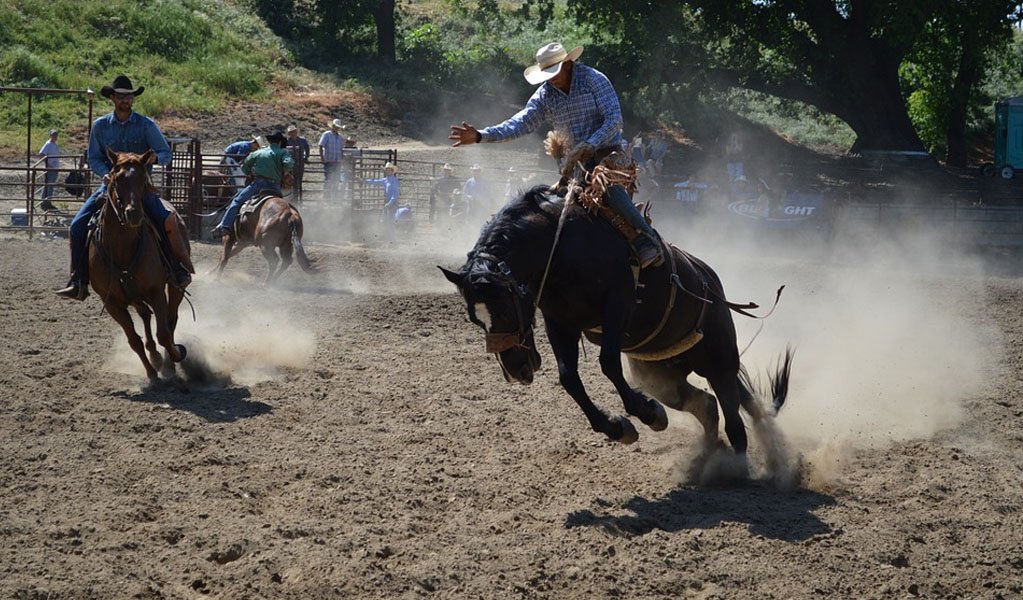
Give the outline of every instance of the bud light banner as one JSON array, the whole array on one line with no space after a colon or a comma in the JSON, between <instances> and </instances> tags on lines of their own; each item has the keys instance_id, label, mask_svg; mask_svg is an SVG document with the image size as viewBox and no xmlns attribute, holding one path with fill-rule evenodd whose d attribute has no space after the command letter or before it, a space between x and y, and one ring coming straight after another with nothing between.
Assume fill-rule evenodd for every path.
<instances>
[{"instance_id":1,"label":"bud light banner","mask_svg":"<svg viewBox=\"0 0 1023 600\"><path fill-rule=\"evenodd\" d=\"M806 226L815 227L831 213L831 200L819 193L787 192L780 198L771 198L766 195L744 198L732 201L728 206L729 213L774 228L796 228Z\"/></svg>"}]
</instances>

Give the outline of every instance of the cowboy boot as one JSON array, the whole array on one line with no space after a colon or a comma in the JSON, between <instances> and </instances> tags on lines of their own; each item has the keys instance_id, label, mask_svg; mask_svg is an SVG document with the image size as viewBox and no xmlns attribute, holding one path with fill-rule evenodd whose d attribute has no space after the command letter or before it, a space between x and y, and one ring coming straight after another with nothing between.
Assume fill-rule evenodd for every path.
<instances>
[{"instance_id":1,"label":"cowboy boot","mask_svg":"<svg viewBox=\"0 0 1023 600\"><path fill-rule=\"evenodd\" d=\"M59 296L71 299L82 301L89 296L88 284L79 281L76 274L72 273L71 277L66 287L56 291L55 293Z\"/></svg>"},{"instance_id":2,"label":"cowboy boot","mask_svg":"<svg viewBox=\"0 0 1023 600\"><path fill-rule=\"evenodd\" d=\"M76 246L76 241L73 236L69 238L69 242L72 246L72 256L71 275L67 286L55 292L58 296L82 301L89 295L88 266L87 250ZM79 243L83 246L88 244L87 239Z\"/></svg>"},{"instance_id":3,"label":"cowboy boot","mask_svg":"<svg viewBox=\"0 0 1023 600\"><path fill-rule=\"evenodd\" d=\"M659 238L653 229L633 203L631 198L625 188L619 185L612 185L604 196L605 202L634 229L640 233L632 242L633 250L637 256L641 269L662 264L664 259Z\"/></svg>"},{"instance_id":4,"label":"cowboy boot","mask_svg":"<svg viewBox=\"0 0 1023 600\"><path fill-rule=\"evenodd\" d=\"M171 213L166 218L162 229L164 245L171 264L173 278L176 284L183 289L191 283L191 274L195 272L191 261L187 238L181 229L180 222L176 213Z\"/></svg>"}]
</instances>

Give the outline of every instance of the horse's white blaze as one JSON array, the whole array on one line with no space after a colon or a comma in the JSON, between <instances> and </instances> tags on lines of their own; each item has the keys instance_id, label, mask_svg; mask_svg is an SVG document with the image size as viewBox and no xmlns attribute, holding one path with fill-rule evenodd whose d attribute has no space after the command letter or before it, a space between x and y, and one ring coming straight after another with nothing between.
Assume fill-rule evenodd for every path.
<instances>
[{"instance_id":1,"label":"horse's white blaze","mask_svg":"<svg viewBox=\"0 0 1023 600\"><path fill-rule=\"evenodd\" d=\"M477 318L485 324L487 332L490 332L492 327L492 321L488 309L484 303L476 303L474 308Z\"/></svg>"}]
</instances>

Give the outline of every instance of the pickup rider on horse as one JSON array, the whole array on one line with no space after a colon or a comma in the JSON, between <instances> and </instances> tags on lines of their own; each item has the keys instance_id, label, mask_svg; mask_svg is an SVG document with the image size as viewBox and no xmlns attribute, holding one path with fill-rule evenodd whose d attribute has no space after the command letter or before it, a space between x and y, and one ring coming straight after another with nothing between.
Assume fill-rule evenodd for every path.
<instances>
[{"instance_id":1,"label":"pickup rider on horse","mask_svg":"<svg viewBox=\"0 0 1023 600\"><path fill-rule=\"evenodd\" d=\"M555 42L541 47L536 54L536 63L525 69L524 76L531 85L542 84L530 98L523 109L502 123L479 130L465 122L452 126L449 138L458 146L477 143L506 141L533 132L544 123L550 124L555 131L568 136L572 149L566 156L600 155L611 149L620 149L623 119L617 94L607 77L595 69L576 62L584 49L580 46L567 53L560 43ZM660 243L654 231L635 206L627 190L620 185L611 185L604 196L604 202L638 232L633 248L642 268L663 262Z\"/></svg>"},{"instance_id":2,"label":"pickup rider on horse","mask_svg":"<svg viewBox=\"0 0 1023 600\"><path fill-rule=\"evenodd\" d=\"M99 211L107 194L107 186L112 165L107 151L143 154L149 150L154 150L157 164L168 165L172 157L169 145L154 120L132 111L134 97L141 96L145 88L134 89L131 81L126 75L118 75L111 86L102 86L100 94L113 102L114 111L95 120L92 127L87 156L88 162L93 174L102 177L102 183L80 208L70 225L71 277L68 286L56 292L60 296L80 300L87 298L89 281L87 245L90 219ZM184 289L191 281L191 264L187 249L182 239L185 233L179 230L177 215L167 208L156 193L149 193L143 199L144 211L159 233L164 253L171 264L174 283Z\"/></svg>"},{"instance_id":3,"label":"pickup rider on horse","mask_svg":"<svg viewBox=\"0 0 1023 600\"><path fill-rule=\"evenodd\" d=\"M291 173L295 165L291 152L282 148L287 138L279 131L265 137L269 145L254 151L245 158L242 169L245 174L253 177L252 183L241 190L234 196L221 222L212 231L213 236L221 236L230 231L242 205L247 201L255 197L263 190L270 190L279 196L281 195L281 183L287 173Z\"/></svg>"}]
</instances>

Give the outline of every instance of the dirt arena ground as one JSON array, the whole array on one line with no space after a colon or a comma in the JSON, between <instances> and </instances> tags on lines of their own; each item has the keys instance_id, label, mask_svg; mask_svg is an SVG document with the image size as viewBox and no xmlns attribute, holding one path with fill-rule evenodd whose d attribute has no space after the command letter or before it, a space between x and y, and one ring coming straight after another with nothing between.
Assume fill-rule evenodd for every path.
<instances>
[{"instance_id":1,"label":"dirt arena ground","mask_svg":"<svg viewBox=\"0 0 1023 600\"><path fill-rule=\"evenodd\" d=\"M458 267L472 240L406 242L377 249L307 240L325 270L314 277L293 267L275 288L263 288L264 260L251 248L233 262L220 282L202 273L191 287L196 319L184 308L178 339L189 347L192 370L222 373L226 379L190 383L191 392L145 390L141 366L94 294L84 303L61 300L51 293L65 281L66 242L7 235L0 239L0 447L0 598L813 598L1011 598L1023 595L1023 272L955 255L926 240L877 248L867 257L798 244L778 251L691 235L685 244L716 267L733 299L768 304L777 285L788 284L782 303L743 358L754 372L765 373L788 342L797 347L790 400L775 423L783 437L751 441L751 480L723 485L708 483L694 418L674 412L664 433L641 429L638 443L620 447L589 431L582 414L559 388L549 349L540 335L545 367L531 387L507 385L452 288L434 266ZM596 347L587 346L584 379L600 405L618 414L622 406L598 371ZM795 487L773 484L764 457L772 447L802 476ZM194 250L202 272L215 265L218 247L198 243ZM740 346L755 336L760 323L739 319Z\"/></svg>"}]
</instances>

